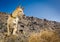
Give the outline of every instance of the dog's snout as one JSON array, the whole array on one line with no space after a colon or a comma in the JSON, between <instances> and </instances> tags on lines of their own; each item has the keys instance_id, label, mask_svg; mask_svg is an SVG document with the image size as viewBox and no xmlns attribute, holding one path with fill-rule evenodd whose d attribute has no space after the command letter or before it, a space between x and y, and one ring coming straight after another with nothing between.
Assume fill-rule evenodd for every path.
<instances>
[{"instance_id":1,"label":"dog's snout","mask_svg":"<svg viewBox=\"0 0 60 42\"><path fill-rule=\"evenodd\" d=\"M25 16L25 14L22 15Z\"/></svg>"}]
</instances>

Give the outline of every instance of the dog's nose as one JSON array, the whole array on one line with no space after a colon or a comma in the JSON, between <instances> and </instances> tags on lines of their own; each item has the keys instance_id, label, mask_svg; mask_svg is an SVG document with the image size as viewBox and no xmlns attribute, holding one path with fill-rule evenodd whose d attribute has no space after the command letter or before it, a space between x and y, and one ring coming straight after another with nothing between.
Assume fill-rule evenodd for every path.
<instances>
[{"instance_id":1,"label":"dog's nose","mask_svg":"<svg viewBox=\"0 0 60 42\"><path fill-rule=\"evenodd\" d=\"M25 16L25 14L22 15Z\"/></svg>"}]
</instances>

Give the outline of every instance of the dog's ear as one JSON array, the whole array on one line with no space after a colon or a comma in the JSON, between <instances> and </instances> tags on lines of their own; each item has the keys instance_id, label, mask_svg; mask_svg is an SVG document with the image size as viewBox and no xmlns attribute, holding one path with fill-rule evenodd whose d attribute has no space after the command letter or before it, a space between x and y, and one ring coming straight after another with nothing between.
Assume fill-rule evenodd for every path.
<instances>
[{"instance_id":1,"label":"dog's ear","mask_svg":"<svg viewBox=\"0 0 60 42\"><path fill-rule=\"evenodd\" d=\"M25 8L21 6L17 6L16 10L17 9L20 9L20 7L23 11L24 9Z\"/></svg>"},{"instance_id":2,"label":"dog's ear","mask_svg":"<svg viewBox=\"0 0 60 42\"><path fill-rule=\"evenodd\" d=\"M22 7L22 10L24 10L24 7Z\"/></svg>"},{"instance_id":3,"label":"dog's ear","mask_svg":"<svg viewBox=\"0 0 60 42\"><path fill-rule=\"evenodd\" d=\"M19 6L18 5L16 9L19 9L21 7Z\"/></svg>"}]
</instances>

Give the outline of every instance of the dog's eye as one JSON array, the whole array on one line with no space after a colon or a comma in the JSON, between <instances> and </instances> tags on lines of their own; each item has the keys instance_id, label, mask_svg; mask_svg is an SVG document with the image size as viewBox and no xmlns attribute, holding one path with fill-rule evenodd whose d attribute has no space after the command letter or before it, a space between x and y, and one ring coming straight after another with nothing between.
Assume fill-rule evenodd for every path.
<instances>
[{"instance_id":1,"label":"dog's eye","mask_svg":"<svg viewBox=\"0 0 60 42\"><path fill-rule=\"evenodd\" d=\"M21 10L20 12L22 12Z\"/></svg>"}]
</instances>

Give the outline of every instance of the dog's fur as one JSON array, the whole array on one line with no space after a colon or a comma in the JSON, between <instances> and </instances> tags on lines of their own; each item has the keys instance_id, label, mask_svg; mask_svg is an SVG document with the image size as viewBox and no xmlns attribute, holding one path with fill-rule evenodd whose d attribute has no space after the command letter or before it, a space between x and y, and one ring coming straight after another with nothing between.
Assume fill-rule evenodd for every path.
<instances>
[{"instance_id":1,"label":"dog's fur","mask_svg":"<svg viewBox=\"0 0 60 42\"><path fill-rule=\"evenodd\" d=\"M17 35L16 31L17 33L17 31L19 18L17 17L22 17L24 15L23 10L23 9L18 6L15 10L11 15L9 15L7 22L7 31L9 36L11 33L11 31L13 35Z\"/></svg>"}]
</instances>

